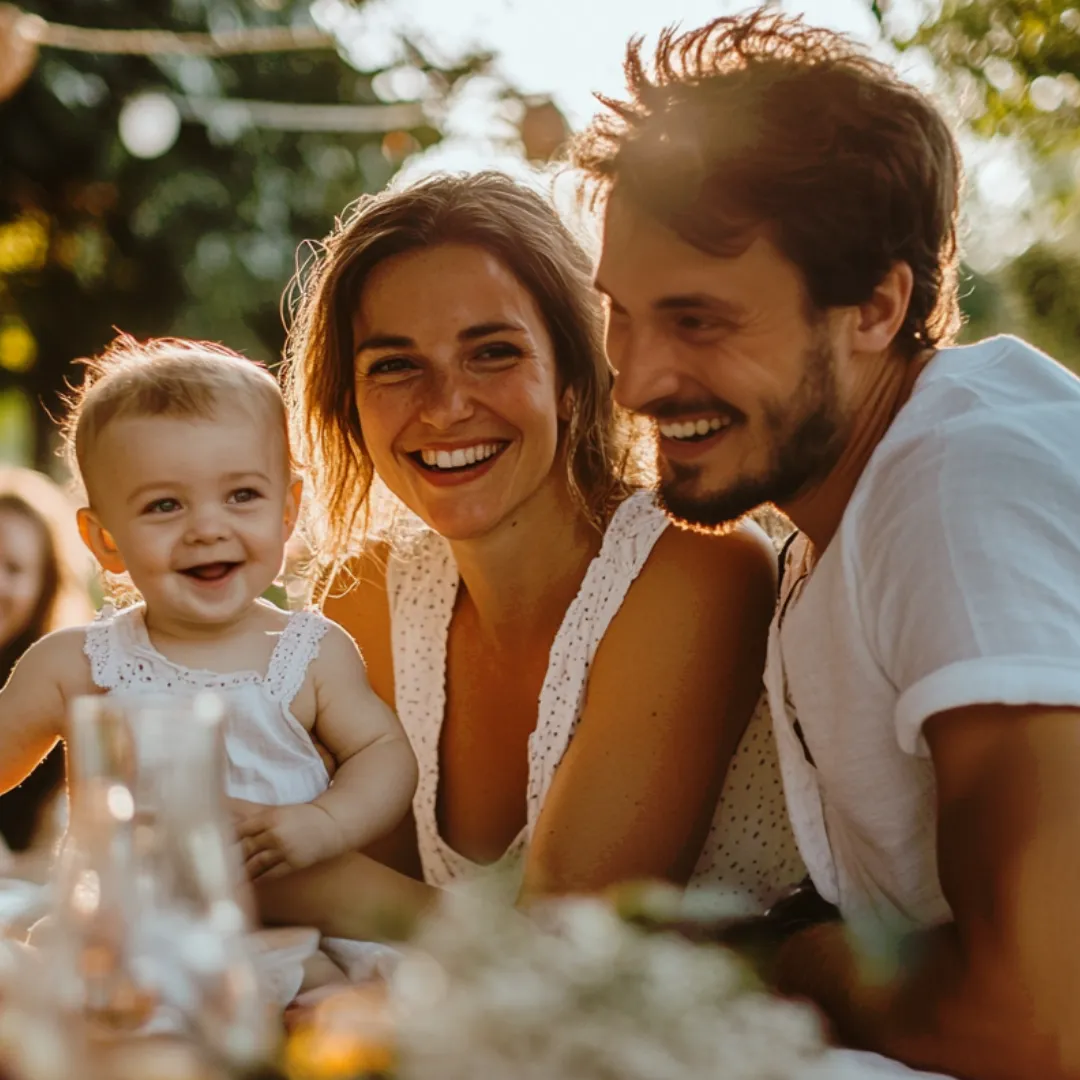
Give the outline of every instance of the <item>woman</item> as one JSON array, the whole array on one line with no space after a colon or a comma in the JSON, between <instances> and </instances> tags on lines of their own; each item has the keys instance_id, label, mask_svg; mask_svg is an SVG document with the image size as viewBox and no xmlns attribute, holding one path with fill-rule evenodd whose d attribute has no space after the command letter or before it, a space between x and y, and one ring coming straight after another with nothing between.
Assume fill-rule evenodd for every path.
<instances>
[{"instance_id":1,"label":"woman","mask_svg":"<svg viewBox=\"0 0 1080 1080\"><path fill-rule=\"evenodd\" d=\"M36 640L55 629L88 621L93 612L86 589L90 568L75 527L74 509L59 488L44 475L20 467L0 467L0 684L6 681L17 660ZM61 788L64 774L63 749L57 746L22 785L0 797L0 834L12 850L23 851L38 837L44 814Z\"/></svg>"},{"instance_id":2,"label":"woman","mask_svg":"<svg viewBox=\"0 0 1080 1080\"><path fill-rule=\"evenodd\" d=\"M359 641L374 689L398 711L419 758L421 775L412 824L376 853L383 865L360 853L259 888L265 917L301 920L350 937L369 936L374 911L422 907L443 887L498 865L521 896L593 891L621 881L646 878L732 886L765 903L802 875L788 827L767 718L757 709L767 627L773 610L775 554L765 536L749 524L717 537L675 530L647 491L635 490L627 426L613 411L600 312L585 254L544 199L499 174L436 178L362 202L335 230L307 288L290 340L288 392L320 519L322 551L361 551L332 590L325 609ZM373 485L376 480L420 522L387 524Z\"/></svg>"}]
</instances>

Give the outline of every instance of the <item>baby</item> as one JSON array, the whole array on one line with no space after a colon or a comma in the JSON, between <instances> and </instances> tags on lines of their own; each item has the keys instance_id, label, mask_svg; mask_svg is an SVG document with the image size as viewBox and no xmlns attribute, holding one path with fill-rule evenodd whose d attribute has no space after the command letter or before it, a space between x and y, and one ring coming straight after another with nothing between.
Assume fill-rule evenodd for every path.
<instances>
[{"instance_id":1,"label":"baby","mask_svg":"<svg viewBox=\"0 0 1080 1080\"><path fill-rule=\"evenodd\" d=\"M107 574L128 576L140 601L117 611L107 608L93 625L53 632L29 649L0 693L0 792L21 782L63 734L66 709L74 697L91 693L215 690L230 707L226 733L227 781L249 876L286 873L367 845L391 831L408 813L417 780L416 761L396 716L371 690L357 645L345 631L313 611L284 612L260 598L279 575L300 507L301 483L293 468L284 406L277 383L265 368L217 346L173 339L138 343L124 336L90 364L65 429L68 457L87 495L77 521L82 538ZM322 954L309 968L309 986L341 975ZM333 783L319 747L334 759Z\"/></svg>"}]
</instances>

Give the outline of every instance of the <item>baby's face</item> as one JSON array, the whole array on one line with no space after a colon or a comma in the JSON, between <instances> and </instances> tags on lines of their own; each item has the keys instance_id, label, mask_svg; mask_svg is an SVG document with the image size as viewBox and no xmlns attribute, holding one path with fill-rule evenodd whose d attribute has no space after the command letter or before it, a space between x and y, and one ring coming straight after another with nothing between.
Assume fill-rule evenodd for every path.
<instances>
[{"instance_id":1,"label":"baby's face","mask_svg":"<svg viewBox=\"0 0 1080 1080\"><path fill-rule=\"evenodd\" d=\"M112 543L156 622L176 628L231 624L241 618L272 582L282 567L285 544L295 523L299 491L288 470L283 433L253 409L223 404L210 419L161 416L120 418L109 423L99 435L89 457L86 479L94 516L108 534L100 543ZM108 553L95 552L108 569Z\"/></svg>"}]
</instances>

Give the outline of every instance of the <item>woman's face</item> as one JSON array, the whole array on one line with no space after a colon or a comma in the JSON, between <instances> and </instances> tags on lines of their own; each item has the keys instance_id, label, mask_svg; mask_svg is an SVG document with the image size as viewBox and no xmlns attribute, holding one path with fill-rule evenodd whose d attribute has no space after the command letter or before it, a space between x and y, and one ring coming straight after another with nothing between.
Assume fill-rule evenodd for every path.
<instances>
[{"instance_id":1,"label":"woman's face","mask_svg":"<svg viewBox=\"0 0 1080 1080\"><path fill-rule=\"evenodd\" d=\"M553 483L559 449L560 395L553 347L535 300L501 261L481 247L448 244L394 256L379 264L367 279L353 323L356 399L363 438L377 473L392 492L434 529L451 540L475 539L514 519L538 493Z\"/></svg>"},{"instance_id":2,"label":"woman's face","mask_svg":"<svg viewBox=\"0 0 1080 1080\"><path fill-rule=\"evenodd\" d=\"M5 647L27 628L37 607L44 584L46 550L39 527L25 515L13 509L0 509L0 647Z\"/></svg>"}]
</instances>

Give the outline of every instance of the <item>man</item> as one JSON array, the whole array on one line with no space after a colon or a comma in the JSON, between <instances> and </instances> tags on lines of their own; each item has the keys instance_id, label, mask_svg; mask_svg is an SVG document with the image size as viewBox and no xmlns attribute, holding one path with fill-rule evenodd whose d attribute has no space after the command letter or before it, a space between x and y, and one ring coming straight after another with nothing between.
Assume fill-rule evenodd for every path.
<instances>
[{"instance_id":1,"label":"man","mask_svg":"<svg viewBox=\"0 0 1080 1080\"><path fill-rule=\"evenodd\" d=\"M660 41L651 75L635 42L628 53L629 103L613 103L578 144L577 159L604 198L606 231L596 283L609 300L608 344L620 403L655 420L662 498L673 518L695 527L720 527L762 503L775 502L801 531L788 553L766 675L792 823L816 887L845 917L792 935L778 956L778 986L819 1002L842 1039L915 1065L975 1080L1080 1078L1080 381L1014 337L948 348L958 325L956 228L960 167L954 139L930 101L840 36L761 10ZM891 957L880 949L883 934L907 934Z\"/></svg>"}]
</instances>

